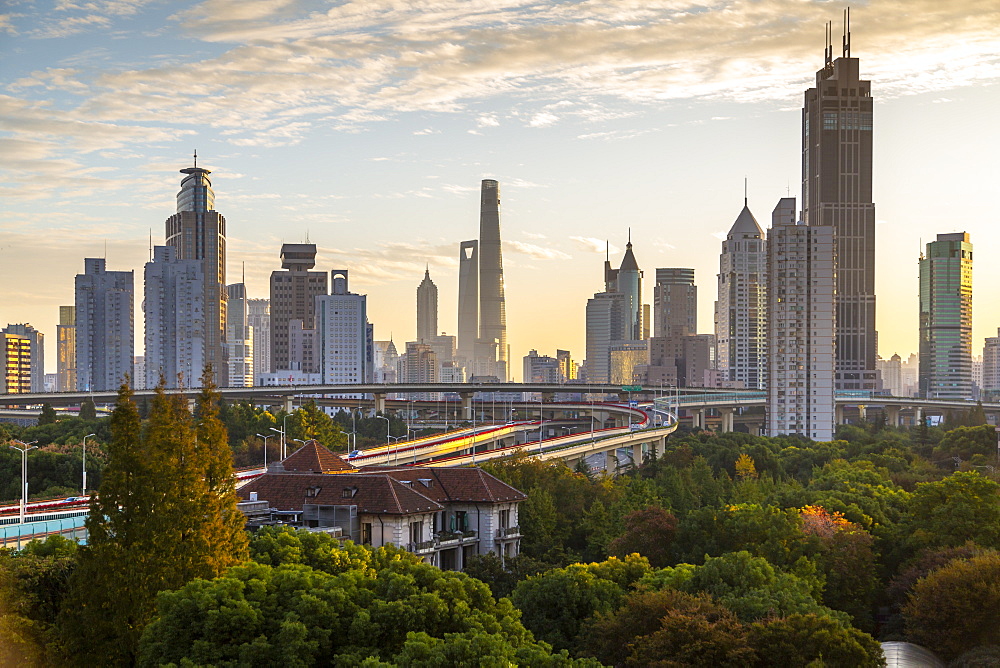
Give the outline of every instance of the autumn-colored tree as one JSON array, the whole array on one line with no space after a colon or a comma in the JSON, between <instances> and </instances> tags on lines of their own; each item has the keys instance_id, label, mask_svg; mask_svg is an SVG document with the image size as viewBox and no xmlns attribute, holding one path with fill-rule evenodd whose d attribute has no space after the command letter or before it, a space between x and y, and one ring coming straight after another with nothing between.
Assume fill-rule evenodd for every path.
<instances>
[{"instance_id":1,"label":"autumn-colored tree","mask_svg":"<svg viewBox=\"0 0 1000 668\"><path fill-rule=\"evenodd\" d=\"M758 476L754 460L750 455L743 453L738 458L735 463L736 476L738 480L749 480L756 479Z\"/></svg>"},{"instance_id":2,"label":"autumn-colored tree","mask_svg":"<svg viewBox=\"0 0 1000 668\"><path fill-rule=\"evenodd\" d=\"M671 513L657 506L649 506L644 509L635 511L625 517L625 533L609 543L608 550L610 554L620 557L624 557L632 553L637 553L647 558L653 567L664 567L670 564L670 545L677 529L677 520Z\"/></svg>"},{"instance_id":3,"label":"autumn-colored tree","mask_svg":"<svg viewBox=\"0 0 1000 668\"><path fill-rule=\"evenodd\" d=\"M911 640L930 649L946 660L950 660L973 648L990 645L1000 645L1000 554L991 552L965 559L957 559L929 574L915 585L912 595L903 610L906 632Z\"/></svg>"}]
</instances>

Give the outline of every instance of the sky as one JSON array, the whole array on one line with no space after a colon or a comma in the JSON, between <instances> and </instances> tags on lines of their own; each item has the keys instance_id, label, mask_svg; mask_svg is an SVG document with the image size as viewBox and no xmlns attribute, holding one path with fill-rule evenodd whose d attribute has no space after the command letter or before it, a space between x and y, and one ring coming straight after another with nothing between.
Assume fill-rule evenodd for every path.
<instances>
[{"instance_id":1,"label":"sky","mask_svg":"<svg viewBox=\"0 0 1000 668\"><path fill-rule=\"evenodd\" d=\"M585 301L602 288L605 245L617 266L629 235L644 278L644 301L651 302L655 267L694 267L699 288L699 330L711 333L721 240L743 207L745 179L749 207L764 229L779 198L800 195L801 97L823 63L824 23L833 21L837 56L845 2L812 0L604 0L597 2L510 0L206 0L5 0L0 16L0 323L29 322L46 334L46 368L54 372L58 305L73 304L73 281L87 257L107 257L108 269L136 271L136 354L142 354L141 275L151 244L162 245L165 219L173 213L181 174L197 149L200 165L211 169L217 208L227 219L228 282L246 281L250 295L265 298L282 242L312 241L319 249L317 270L349 269L352 291L366 294L376 337L402 343L415 337L415 291L427 266L440 291L439 329L456 333L458 243L478 236L478 188L483 177L500 181L508 328L515 378L529 349L552 355L561 347L583 361ZM1000 227L997 223L1000 84L1000 4L993 0L872 0L851 5L852 50L873 90L879 353L885 357L917 351L917 262L922 245L940 233L968 231L974 246L974 355L1000 325Z\"/></svg>"}]
</instances>

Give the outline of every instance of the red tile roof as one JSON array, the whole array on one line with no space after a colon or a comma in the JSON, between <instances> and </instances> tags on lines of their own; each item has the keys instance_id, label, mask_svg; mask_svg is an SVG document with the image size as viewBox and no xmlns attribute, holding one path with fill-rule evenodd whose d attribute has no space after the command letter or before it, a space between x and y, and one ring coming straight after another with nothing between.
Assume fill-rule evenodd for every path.
<instances>
[{"instance_id":1,"label":"red tile roof","mask_svg":"<svg viewBox=\"0 0 1000 668\"><path fill-rule=\"evenodd\" d=\"M249 500L251 492L256 492L258 500L269 502L270 506L282 511L301 510L304 504L332 505L357 505L359 513L404 515L440 511L444 506L388 475L366 475L347 473L336 475L268 472L236 491L242 500Z\"/></svg>"},{"instance_id":2,"label":"red tile roof","mask_svg":"<svg viewBox=\"0 0 1000 668\"><path fill-rule=\"evenodd\" d=\"M472 467L435 467L421 468L377 467L373 466L360 469L359 474L370 475L377 474L388 475L400 481L410 481L420 493L440 503L495 503L526 500L527 495L478 468Z\"/></svg>"},{"instance_id":3,"label":"red tile roof","mask_svg":"<svg viewBox=\"0 0 1000 668\"><path fill-rule=\"evenodd\" d=\"M302 447L284 459L281 463L285 471L296 472L302 472L323 473L339 471L353 470L352 466L315 440L310 440Z\"/></svg>"}]
</instances>

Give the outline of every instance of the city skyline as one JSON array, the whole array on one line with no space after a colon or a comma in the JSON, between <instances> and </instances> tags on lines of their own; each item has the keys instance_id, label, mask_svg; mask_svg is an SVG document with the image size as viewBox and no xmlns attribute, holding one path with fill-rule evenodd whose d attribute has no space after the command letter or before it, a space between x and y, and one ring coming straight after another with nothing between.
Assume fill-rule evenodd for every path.
<instances>
[{"instance_id":1,"label":"city skyline","mask_svg":"<svg viewBox=\"0 0 1000 668\"><path fill-rule=\"evenodd\" d=\"M601 287L595 277L608 238L620 255L630 226L637 260L648 273L659 267L693 266L701 298L698 331L710 333L719 240L738 212L747 175L751 211L768 211L781 196L798 194L801 93L822 63L822 26L840 11L827 3L773 3L763 7L724 6L684 15L664 9L617 6L592 26L594 8L582 8L578 17L551 7L533 19L522 5L466 13L448 2L431 5L419 41L444 49L451 30L468 67L447 86L431 62L374 76L374 101L367 106L351 91L303 100L315 84L288 82L267 105L247 76L250 57L261 58L272 84L283 70L276 55L284 50L315 58L323 35L359 50L336 67L322 60L334 77L366 64L362 46L393 39L392 67L403 68L403 46L419 39L403 27L409 14L373 3L342 26L297 6L256 7L225 23L219 4L197 4L183 10L138 6L128 16L63 8L45 19L27 14L0 19L8 33L4 72L7 135L0 142L7 158L0 251L0 321L30 323L46 335L46 357L53 372L59 306L72 303L72 281L83 257L105 257L117 270L141 270L175 192L175 176L196 146L213 179L228 225L229 275L245 260L249 297L264 297L282 243L310 239L319 246L318 270L347 266L358 291L369 294L369 315L379 339L409 340L415 335L415 314L393 307L411 296L427 262L439 280L441 331L457 332L457 266L455 244L474 235L477 181L493 177L504 185L505 288L511 357L567 347L582 360L585 300ZM988 116L998 99L998 10L965 2L921 13L923 6L873 2L852 14L853 49L875 98L874 201L878 204L876 293L881 356L917 351L917 250L936 234L968 229L984 258L1000 246L990 206L998 168L986 161L1000 142ZM1000 304L984 288L974 296L973 352L1000 323ZM560 64L541 64L515 37L531 34L572 48ZM978 286L1000 284L1000 268L983 261L973 269ZM197 118L178 120L177 100L200 104ZM215 73L196 87L186 77L213 69L230 72L231 82ZM291 74L319 76L286 54ZM187 38L176 40L152 22L158 18ZM568 36L574 29L601 38L593 44ZM118 26L117 40L102 40L109 26ZM339 21L355 5L332 9ZM727 44L708 29L728 30Z\"/></svg>"}]
</instances>

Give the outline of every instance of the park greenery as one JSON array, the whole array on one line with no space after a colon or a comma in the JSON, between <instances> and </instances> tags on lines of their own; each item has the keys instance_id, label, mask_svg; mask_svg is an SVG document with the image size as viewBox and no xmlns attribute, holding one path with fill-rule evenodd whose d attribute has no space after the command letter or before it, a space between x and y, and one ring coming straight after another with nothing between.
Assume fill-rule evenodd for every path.
<instances>
[{"instance_id":1,"label":"park greenery","mask_svg":"<svg viewBox=\"0 0 1000 668\"><path fill-rule=\"evenodd\" d=\"M1000 657L1000 494L994 428L977 423L894 430L877 421L842 427L833 443L698 431L674 434L664 454L607 473L537 461L524 454L484 464L483 468L529 495L520 505L521 555L503 560L491 555L474 558L463 573L442 571L401 550L342 544L328 535L283 527L244 534L231 475L234 460L263 458L261 435L287 424L289 438L312 438L343 452L352 428L348 412L332 416L309 404L288 415L242 404L225 405L208 384L193 408L161 390L150 402L134 403L126 387L111 418L66 417L21 430L7 427L4 436L45 445L28 460L49 478L28 479L35 489L77 489L81 436L94 433L87 452L100 469L100 492L92 499L86 547L58 537L0 554L0 665L153 665L572 666L883 666L878 640L906 640L921 644L955 666L996 664ZM386 421L354 416L358 447L384 441ZM406 423L393 419L389 430L405 434Z\"/></svg>"}]
</instances>

